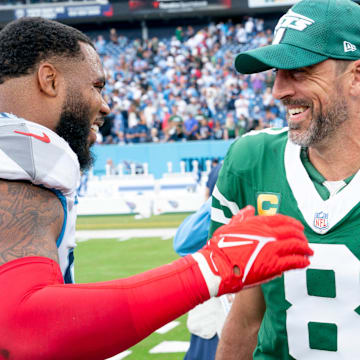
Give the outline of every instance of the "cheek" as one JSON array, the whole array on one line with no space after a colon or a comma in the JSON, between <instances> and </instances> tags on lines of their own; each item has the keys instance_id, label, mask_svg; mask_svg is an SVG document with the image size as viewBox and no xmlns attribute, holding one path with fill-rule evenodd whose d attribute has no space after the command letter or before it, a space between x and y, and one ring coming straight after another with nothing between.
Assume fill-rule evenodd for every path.
<instances>
[{"instance_id":1,"label":"cheek","mask_svg":"<svg viewBox=\"0 0 360 360\"><path fill-rule=\"evenodd\" d=\"M323 81L315 84L314 92L317 96L320 102L325 106L332 102L334 98L335 88L336 84L333 82L331 83L327 81Z\"/></svg>"},{"instance_id":2,"label":"cheek","mask_svg":"<svg viewBox=\"0 0 360 360\"><path fill-rule=\"evenodd\" d=\"M310 106L312 107L312 112L314 113L321 112L329 106L334 102L334 98L330 89L331 88L325 88L318 86L316 88L314 87L311 92L308 93L308 97L306 97L306 101L308 101Z\"/></svg>"},{"instance_id":3,"label":"cheek","mask_svg":"<svg viewBox=\"0 0 360 360\"><path fill-rule=\"evenodd\" d=\"M99 109L101 106L101 101L99 95L100 94L96 94L92 93L91 96L86 97L85 100L86 103L88 108L89 114L92 116L99 111Z\"/></svg>"},{"instance_id":4,"label":"cheek","mask_svg":"<svg viewBox=\"0 0 360 360\"><path fill-rule=\"evenodd\" d=\"M95 111L99 112L103 105L104 101L102 94L98 93L97 94L95 98L94 96L93 105L94 111Z\"/></svg>"},{"instance_id":5,"label":"cheek","mask_svg":"<svg viewBox=\"0 0 360 360\"><path fill-rule=\"evenodd\" d=\"M323 116L325 112L326 114L327 109L333 105L334 101L336 101L336 97L334 97L332 93L322 93L321 96L318 97L318 99L314 105L314 110L320 112Z\"/></svg>"}]
</instances>

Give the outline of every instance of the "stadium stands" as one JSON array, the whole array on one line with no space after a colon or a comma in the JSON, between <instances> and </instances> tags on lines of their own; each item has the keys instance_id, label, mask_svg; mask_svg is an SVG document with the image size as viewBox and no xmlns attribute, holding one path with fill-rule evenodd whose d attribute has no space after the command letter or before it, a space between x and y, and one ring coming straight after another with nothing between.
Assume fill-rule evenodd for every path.
<instances>
[{"instance_id":1,"label":"stadium stands","mask_svg":"<svg viewBox=\"0 0 360 360\"><path fill-rule=\"evenodd\" d=\"M272 99L271 90L273 79L272 71L249 76L236 73L233 66L234 55L241 51L269 43L272 35L263 20L248 17L238 24L229 22L212 23L205 26L178 26L171 36L160 35L141 40L135 36L127 36L113 27L108 33L90 34L103 61L107 79L104 95L111 108L111 114L107 116L98 136L98 144L143 144L149 142L173 142L195 140L230 140L250 130L273 126L284 126L284 111L280 103ZM167 172L154 176L154 169L151 163L149 175L146 160L128 162L114 158L108 153L104 172L94 168L96 176L85 174L80 192L79 215L104 214L137 214L142 217L169 212L195 211L204 202L205 184L209 168L199 173L196 160L192 167L185 172L185 163L167 163ZM159 167L161 159L156 159Z\"/></svg>"},{"instance_id":2,"label":"stadium stands","mask_svg":"<svg viewBox=\"0 0 360 360\"><path fill-rule=\"evenodd\" d=\"M98 34L94 40L96 47L102 58L107 76L105 96L112 109L112 114L107 117L98 139L98 144L121 143L119 144L133 143L220 139L230 133L241 134L253 129L284 125L284 112L280 103L272 99L270 89L273 82L273 76L271 72L247 76L235 73L233 62L235 54L250 48L268 44L272 35L271 31L266 29L265 20L246 17L242 23L234 24L230 22L211 23L204 27L178 27L172 36L142 40L138 38L130 38L118 33L113 27L108 34ZM229 116L233 116L234 120L229 130L225 120ZM275 116L264 116L268 110Z\"/></svg>"}]
</instances>

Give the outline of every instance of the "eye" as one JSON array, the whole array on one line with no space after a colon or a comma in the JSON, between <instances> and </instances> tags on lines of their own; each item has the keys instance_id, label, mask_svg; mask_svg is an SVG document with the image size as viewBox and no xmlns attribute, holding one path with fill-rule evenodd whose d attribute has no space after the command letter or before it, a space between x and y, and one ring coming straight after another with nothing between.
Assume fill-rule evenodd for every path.
<instances>
[{"instance_id":1,"label":"eye","mask_svg":"<svg viewBox=\"0 0 360 360\"><path fill-rule=\"evenodd\" d=\"M300 74L308 72L306 70L306 68L298 68L290 70L291 73L294 74Z\"/></svg>"},{"instance_id":2,"label":"eye","mask_svg":"<svg viewBox=\"0 0 360 360\"><path fill-rule=\"evenodd\" d=\"M93 85L96 90L100 93L101 93L104 88L105 84L102 82L98 83L96 83Z\"/></svg>"},{"instance_id":3,"label":"eye","mask_svg":"<svg viewBox=\"0 0 360 360\"><path fill-rule=\"evenodd\" d=\"M296 79L301 79L307 74L307 70L304 68L299 68L295 69L289 70L290 76Z\"/></svg>"}]
</instances>

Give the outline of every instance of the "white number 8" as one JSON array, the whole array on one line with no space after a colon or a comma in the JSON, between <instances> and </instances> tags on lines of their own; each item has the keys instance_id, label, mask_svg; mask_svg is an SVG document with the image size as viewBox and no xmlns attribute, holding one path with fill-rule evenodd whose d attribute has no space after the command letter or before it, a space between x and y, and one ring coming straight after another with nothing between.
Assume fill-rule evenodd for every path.
<instances>
[{"instance_id":1,"label":"white number 8","mask_svg":"<svg viewBox=\"0 0 360 360\"><path fill-rule=\"evenodd\" d=\"M285 295L286 299L291 305L287 312L286 322L289 350L290 355L299 360L306 359L313 360L352 359L360 359L360 316L354 311L360 304L360 262L356 257L345 245L329 244L310 244L315 254L311 259L311 264L307 269L332 270L335 274L335 286L336 294L334 298L309 295L307 290L306 269L287 272L284 277ZM308 325L311 322L328 323L337 325L337 351L329 351L310 348Z\"/></svg>"}]
</instances>

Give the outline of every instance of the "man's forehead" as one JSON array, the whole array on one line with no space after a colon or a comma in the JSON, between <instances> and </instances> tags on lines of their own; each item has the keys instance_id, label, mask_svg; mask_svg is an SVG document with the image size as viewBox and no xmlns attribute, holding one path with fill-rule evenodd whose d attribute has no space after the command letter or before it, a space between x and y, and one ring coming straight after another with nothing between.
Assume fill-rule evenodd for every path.
<instances>
[{"instance_id":1,"label":"man's forehead","mask_svg":"<svg viewBox=\"0 0 360 360\"><path fill-rule=\"evenodd\" d=\"M84 58L85 63L87 63L89 68L88 70L98 75L99 76L104 76L104 73L102 64L99 56L95 49L90 45L84 43L80 43L80 47L81 47Z\"/></svg>"},{"instance_id":2,"label":"man's forehead","mask_svg":"<svg viewBox=\"0 0 360 360\"><path fill-rule=\"evenodd\" d=\"M295 68L293 69L279 69L275 68L274 70L276 71L281 70L291 71L289 72L296 71L304 70L311 71L320 70L324 68L329 69L334 67L336 63L336 60L330 58L315 64L307 66Z\"/></svg>"}]
</instances>

